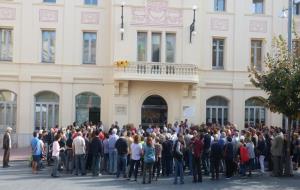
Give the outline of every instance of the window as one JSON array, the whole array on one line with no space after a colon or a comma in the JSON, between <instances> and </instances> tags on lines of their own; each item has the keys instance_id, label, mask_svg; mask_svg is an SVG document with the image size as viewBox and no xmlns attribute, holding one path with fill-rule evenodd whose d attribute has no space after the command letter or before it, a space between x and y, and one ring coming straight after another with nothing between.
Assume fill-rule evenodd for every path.
<instances>
[{"instance_id":1,"label":"window","mask_svg":"<svg viewBox=\"0 0 300 190\"><path fill-rule=\"evenodd\" d=\"M55 61L55 50L56 32L54 31L49 31L46 30L42 31L42 62L45 63L54 63Z\"/></svg>"},{"instance_id":2,"label":"window","mask_svg":"<svg viewBox=\"0 0 300 190\"><path fill-rule=\"evenodd\" d=\"M98 0L84 0L84 4L87 5L97 5L98 4Z\"/></svg>"},{"instance_id":3,"label":"window","mask_svg":"<svg viewBox=\"0 0 300 190\"><path fill-rule=\"evenodd\" d=\"M138 32L137 35L137 61L142 61L146 62L147 60L147 32Z\"/></svg>"},{"instance_id":4,"label":"window","mask_svg":"<svg viewBox=\"0 0 300 190\"><path fill-rule=\"evenodd\" d=\"M293 50L296 57L300 57L300 40L293 40Z\"/></svg>"},{"instance_id":5,"label":"window","mask_svg":"<svg viewBox=\"0 0 300 190\"><path fill-rule=\"evenodd\" d=\"M300 15L300 3L295 3L294 7L294 11L293 11L295 15Z\"/></svg>"},{"instance_id":6,"label":"window","mask_svg":"<svg viewBox=\"0 0 300 190\"><path fill-rule=\"evenodd\" d=\"M152 33L152 62L161 62L161 33Z\"/></svg>"},{"instance_id":7,"label":"window","mask_svg":"<svg viewBox=\"0 0 300 190\"><path fill-rule=\"evenodd\" d=\"M166 62L170 63L174 63L175 62L175 58L176 44L176 34L172 33L167 33L166 36Z\"/></svg>"},{"instance_id":8,"label":"window","mask_svg":"<svg viewBox=\"0 0 300 190\"><path fill-rule=\"evenodd\" d=\"M49 129L58 125L59 121L59 96L52 92L51 92L43 91L45 92L41 92L36 95L35 96L35 128L44 129Z\"/></svg>"},{"instance_id":9,"label":"window","mask_svg":"<svg viewBox=\"0 0 300 190\"><path fill-rule=\"evenodd\" d=\"M12 34L12 30L10 29L6 29L0 28L0 61L12 61L12 49L13 45Z\"/></svg>"},{"instance_id":10,"label":"window","mask_svg":"<svg viewBox=\"0 0 300 190\"><path fill-rule=\"evenodd\" d=\"M264 12L264 0L253 0L253 1L252 5L253 13L258 14L263 14Z\"/></svg>"},{"instance_id":11,"label":"window","mask_svg":"<svg viewBox=\"0 0 300 190\"><path fill-rule=\"evenodd\" d=\"M56 3L56 0L43 0L43 2L48 3Z\"/></svg>"},{"instance_id":12,"label":"window","mask_svg":"<svg viewBox=\"0 0 300 190\"><path fill-rule=\"evenodd\" d=\"M213 39L213 61L212 65L213 69L223 69L224 67L224 39Z\"/></svg>"},{"instance_id":13,"label":"window","mask_svg":"<svg viewBox=\"0 0 300 190\"><path fill-rule=\"evenodd\" d=\"M217 11L221 11L219 12L225 11L226 4L226 0L214 0L214 10Z\"/></svg>"},{"instance_id":14,"label":"window","mask_svg":"<svg viewBox=\"0 0 300 190\"><path fill-rule=\"evenodd\" d=\"M216 96L207 100L206 105L206 122L209 123L214 123L219 124L223 126L227 124L228 122L228 102L225 98L217 96Z\"/></svg>"},{"instance_id":15,"label":"window","mask_svg":"<svg viewBox=\"0 0 300 190\"><path fill-rule=\"evenodd\" d=\"M14 93L10 91L2 90L4 91L0 91L0 133L4 133L7 127L11 127L15 133L16 128L16 124L17 108L17 95Z\"/></svg>"},{"instance_id":16,"label":"window","mask_svg":"<svg viewBox=\"0 0 300 190\"><path fill-rule=\"evenodd\" d=\"M261 71L262 69L262 40L251 40L251 67L255 67L257 70Z\"/></svg>"},{"instance_id":17,"label":"window","mask_svg":"<svg viewBox=\"0 0 300 190\"><path fill-rule=\"evenodd\" d=\"M93 93L87 92L83 93L82 93L76 96L76 121L79 123L77 124L81 124L87 121L89 122L90 121L94 123L96 123L100 121L100 118L101 98L97 95Z\"/></svg>"},{"instance_id":18,"label":"window","mask_svg":"<svg viewBox=\"0 0 300 190\"><path fill-rule=\"evenodd\" d=\"M249 98L245 103L245 124L252 127L257 124L265 124L266 118L266 109L265 109L263 101L258 98Z\"/></svg>"},{"instance_id":19,"label":"window","mask_svg":"<svg viewBox=\"0 0 300 190\"><path fill-rule=\"evenodd\" d=\"M97 34L94 32L84 32L83 35L83 64L95 64L96 62L96 48Z\"/></svg>"}]
</instances>

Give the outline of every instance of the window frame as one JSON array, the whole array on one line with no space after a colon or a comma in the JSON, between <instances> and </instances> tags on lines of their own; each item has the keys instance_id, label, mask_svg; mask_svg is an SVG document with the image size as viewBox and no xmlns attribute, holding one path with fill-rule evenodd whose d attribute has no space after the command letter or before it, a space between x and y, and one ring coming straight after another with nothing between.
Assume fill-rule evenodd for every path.
<instances>
[{"instance_id":1,"label":"window frame","mask_svg":"<svg viewBox=\"0 0 300 190\"><path fill-rule=\"evenodd\" d=\"M152 32L151 33L151 62L154 63L161 63L162 61L162 42L163 32L158 32L154 31ZM153 49L154 49L153 47L154 43L153 45L153 38L154 40L153 36L158 34L160 36L159 51L159 60L157 61L152 61L154 60L153 57L154 59L153 52L154 52Z\"/></svg>"},{"instance_id":2,"label":"window frame","mask_svg":"<svg viewBox=\"0 0 300 190\"><path fill-rule=\"evenodd\" d=\"M177 44L176 46L177 42L177 36L176 32L165 32L165 62L168 63L176 63L176 58ZM170 35L174 35L175 42L174 43L175 46L174 47L173 53L174 53L173 57L173 61L169 61L166 59L168 59L167 55L168 55L167 51L168 53L167 42L167 36Z\"/></svg>"},{"instance_id":3,"label":"window frame","mask_svg":"<svg viewBox=\"0 0 300 190\"><path fill-rule=\"evenodd\" d=\"M43 0L43 3L56 4L57 2L57 0Z\"/></svg>"},{"instance_id":4,"label":"window frame","mask_svg":"<svg viewBox=\"0 0 300 190\"><path fill-rule=\"evenodd\" d=\"M213 37L212 40L212 69L215 70L224 70L225 68L225 54L226 42L226 38L218 37ZM220 48L219 42L218 44L216 52L216 64L214 67L214 40L218 40L218 41L222 40L223 42L223 50L221 51L223 54L222 66L221 64L220 66L220 59L219 54L220 56L220 51L219 46Z\"/></svg>"},{"instance_id":5,"label":"window frame","mask_svg":"<svg viewBox=\"0 0 300 190\"><path fill-rule=\"evenodd\" d=\"M97 53L98 43L97 45L98 41L98 32L96 31L82 31L82 64L85 65L96 65L97 63ZM87 62L85 62L84 57L85 57L84 50L85 52L84 46L84 42L85 40L84 35L86 34L95 34L96 38L95 39L95 62L92 62L92 41L93 40L89 39L89 47L88 47L90 52L89 55L89 61Z\"/></svg>"},{"instance_id":6,"label":"window frame","mask_svg":"<svg viewBox=\"0 0 300 190\"><path fill-rule=\"evenodd\" d=\"M265 12L265 1L263 0L259 0L263 2L259 3L261 2L256 2L256 3L253 1L259 1L257 0L252 0L252 13L255 14L264 14ZM262 4L262 11L261 12L257 11L260 10L256 8L258 4L259 5Z\"/></svg>"},{"instance_id":7,"label":"window frame","mask_svg":"<svg viewBox=\"0 0 300 190\"><path fill-rule=\"evenodd\" d=\"M254 68L255 66L256 70L261 71L263 70L263 39L251 39L250 44L250 67L253 68ZM255 43L256 45L258 41L259 42L261 43L260 51L261 49L260 67L258 67L257 62L258 61L257 56L257 46L255 46L255 51L253 53L254 53L253 57L253 61L255 62L252 62L252 51L253 47L252 44L253 42L257 42Z\"/></svg>"},{"instance_id":8,"label":"window frame","mask_svg":"<svg viewBox=\"0 0 300 190\"><path fill-rule=\"evenodd\" d=\"M10 45L9 49L11 56L12 57L2 59L0 55L0 62L13 62L14 54L14 36L13 32L14 32L13 28L9 27L0 27L0 30L5 31L10 31L10 43L8 42L9 43L5 45L11 44ZM1 43L0 45L0 53L1 51ZM1 40L1 35L0 38L0 43L2 39Z\"/></svg>"},{"instance_id":9,"label":"window frame","mask_svg":"<svg viewBox=\"0 0 300 190\"><path fill-rule=\"evenodd\" d=\"M137 62L147 62L148 58L148 32L146 31L137 31L137 36L136 40L137 38L137 44L136 42L137 48L137 52L136 50L137 54L137 59L136 57ZM146 38L145 49L145 60L139 60L139 49L138 44L139 46L139 40L138 36L139 38L139 33L141 33L145 34Z\"/></svg>"},{"instance_id":10,"label":"window frame","mask_svg":"<svg viewBox=\"0 0 300 190\"><path fill-rule=\"evenodd\" d=\"M98 0L83 0L83 4L87 6L98 6L99 3Z\"/></svg>"},{"instance_id":11,"label":"window frame","mask_svg":"<svg viewBox=\"0 0 300 190\"><path fill-rule=\"evenodd\" d=\"M42 34L41 41L41 63L55 63L56 61L56 30L54 29L41 29L41 36ZM42 37L44 37L43 33L46 32L54 32L55 36L54 43L55 41L54 48L54 56L53 61L45 61L43 58L43 50L44 52L43 46L44 38Z\"/></svg>"},{"instance_id":12,"label":"window frame","mask_svg":"<svg viewBox=\"0 0 300 190\"><path fill-rule=\"evenodd\" d=\"M227 1L225 0L214 0L214 11L217 12L226 12L227 8ZM220 6L218 6L220 2L218 1L223 1L224 6L222 10L217 8Z\"/></svg>"}]
</instances>

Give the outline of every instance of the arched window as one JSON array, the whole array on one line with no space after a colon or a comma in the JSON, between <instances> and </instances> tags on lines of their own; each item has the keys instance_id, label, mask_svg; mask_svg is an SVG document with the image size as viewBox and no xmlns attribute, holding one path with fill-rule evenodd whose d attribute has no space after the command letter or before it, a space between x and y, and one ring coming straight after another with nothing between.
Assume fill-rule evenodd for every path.
<instances>
[{"instance_id":1,"label":"arched window","mask_svg":"<svg viewBox=\"0 0 300 190\"><path fill-rule=\"evenodd\" d=\"M0 133L3 133L6 129L7 127L11 127L15 133L16 128L16 124L17 106L17 95L14 93L10 91L5 90L1 90L0 93Z\"/></svg>"},{"instance_id":2,"label":"arched window","mask_svg":"<svg viewBox=\"0 0 300 190\"><path fill-rule=\"evenodd\" d=\"M101 119L101 98L97 95L93 93L89 92L85 92L76 96L76 122L77 120L78 124L81 124L87 121L92 121L90 122L96 123L100 121Z\"/></svg>"},{"instance_id":3,"label":"arched window","mask_svg":"<svg viewBox=\"0 0 300 190\"><path fill-rule=\"evenodd\" d=\"M265 124L266 118L266 110L264 104L264 103L261 99L257 98L251 98L245 101L245 124L252 125L261 124Z\"/></svg>"},{"instance_id":4,"label":"arched window","mask_svg":"<svg viewBox=\"0 0 300 190\"><path fill-rule=\"evenodd\" d=\"M35 95L35 127L41 129L49 129L59 124L59 96L52 92L44 91Z\"/></svg>"},{"instance_id":5,"label":"arched window","mask_svg":"<svg viewBox=\"0 0 300 190\"><path fill-rule=\"evenodd\" d=\"M227 124L228 120L228 101L224 98L219 96L215 96L207 100L206 105L206 122L209 123L216 123L222 125L223 125Z\"/></svg>"}]
</instances>

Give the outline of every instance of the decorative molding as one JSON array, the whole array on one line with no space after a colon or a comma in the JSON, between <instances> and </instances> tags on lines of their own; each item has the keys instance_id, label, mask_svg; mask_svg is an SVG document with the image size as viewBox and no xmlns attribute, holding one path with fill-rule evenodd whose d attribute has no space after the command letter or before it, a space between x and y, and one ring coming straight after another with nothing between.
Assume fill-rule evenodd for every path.
<instances>
[{"instance_id":1,"label":"decorative molding","mask_svg":"<svg viewBox=\"0 0 300 190\"><path fill-rule=\"evenodd\" d=\"M58 22L58 10L52 10L44 9L40 9L39 12L39 21L42 22Z\"/></svg>"},{"instance_id":2,"label":"decorative molding","mask_svg":"<svg viewBox=\"0 0 300 190\"><path fill-rule=\"evenodd\" d=\"M132 25L143 26L154 26L175 27L182 27L183 25L183 15L182 10L171 8L168 7L168 1L166 0L147 0L146 6L144 7L132 7Z\"/></svg>"},{"instance_id":3,"label":"decorative molding","mask_svg":"<svg viewBox=\"0 0 300 190\"><path fill-rule=\"evenodd\" d=\"M115 107L115 114L118 115L127 115L127 105L123 104L116 104Z\"/></svg>"},{"instance_id":4,"label":"decorative molding","mask_svg":"<svg viewBox=\"0 0 300 190\"><path fill-rule=\"evenodd\" d=\"M268 28L267 30L268 22L266 21L254 20L250 20L249 27L249 31L251 32L266 33L267 33L267 32Z\"/></svg>"},{"instance_id":5,"label":"decorative molding","mask_svg":"<svg viewBox=\"0 0 300 190\"><path fill-rule=\"evenodd\" d=\"M217 31L228 31L229 29L229 20L227 19L211 18L211 29Z\"/></svg>"},{"instance_id":6,"label":"decorative molding","mask_svg":"<svg viewBox=\"0 0 300 190\"><path fill-rule=\"evenodd\" d=\"M16 10L15 8L1 7L0 8L0 20L9 20L7 21L15 20L16 18Z\"/></svg>"},{"instance_id":7,"label":"decorative molding","mask_svg":"<svg viewBox=\"0 0 300 190\"><path fill-rule=\"evenodd\" d=\"M82 12L81 15L81 24L99 24L99 19L100 15L99 12Z\"/></svg>"}]
</instances>

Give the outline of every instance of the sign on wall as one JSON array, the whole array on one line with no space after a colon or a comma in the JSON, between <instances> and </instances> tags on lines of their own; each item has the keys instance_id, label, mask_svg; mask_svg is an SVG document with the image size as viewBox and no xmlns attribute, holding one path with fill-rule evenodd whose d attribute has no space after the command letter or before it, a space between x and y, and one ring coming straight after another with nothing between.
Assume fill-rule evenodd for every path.
<instances>
[{"instance_id":1,"label":"sign on wall","mask_svg":"<svg viewBox=\"0 0 300 190\"><path fill-rule=\"evenodd\" d=\"M116 104L115 107L115 114L118 115L127 115L127 105L121 104Z\"/></svg>"}]
</instances>

